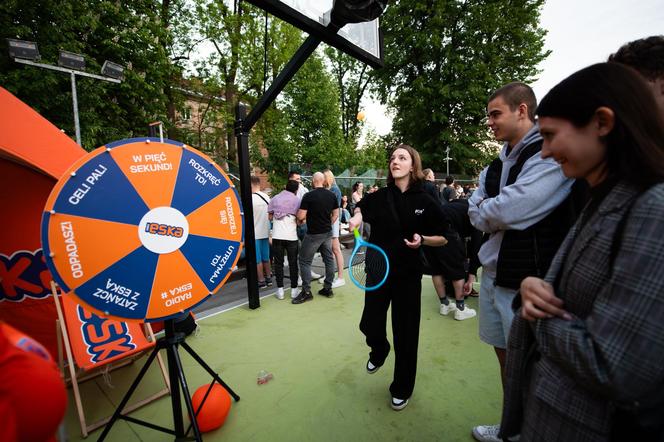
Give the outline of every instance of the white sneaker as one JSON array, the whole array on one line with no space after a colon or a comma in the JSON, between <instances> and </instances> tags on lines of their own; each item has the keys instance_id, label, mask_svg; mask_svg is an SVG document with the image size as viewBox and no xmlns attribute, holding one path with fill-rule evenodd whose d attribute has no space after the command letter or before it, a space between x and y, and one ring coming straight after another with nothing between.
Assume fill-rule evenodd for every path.
<instances>
[{"instance_id":1,"label":"white sneaker","mask_svg":"<svg viewBox=\"0 0 664 442\"><path fill-rule=\"evenodd\" d=\"M291 292L290 297L291 295L291 299L295 299L299 294L301 290L300 288L291 288Z\"/></svg>"},{"instance_id":2,"label":"white sneaker","mask_svg":"<svg viewBox=\"0 0 664 442\"><path fill-rule=\"evenodd\" d=\"M331 285L331 288L337 288L345 285L345 280L342 278L338 278L334 280Z\"/></svg>"},{"instance_id":3,"label":"white sneaker","mask_svg":"<svg viewBox=\"0 0 664 442\"><path fill-rule=\"evenodd\" d=\"M440 314L445 316L452 312L455 312L457 309L455 302L449 301L448 305L440 304Z\"/></svg>"},{"instance_id":4,"label":"white sneaker","mask_svg":"<svg viewBox=\"0 0 664 442\"><path fill-rule=\"evenodd\" d=\"M284 289L283 287L279 287L278 289L277 287L276 297L280 300L284 299Z\"/></svg>"},{"instance_id":5,"label":"white sneaker","mask_svg":"<svg viewBox=\"0 0 664 442\"><path fill-rule=\"evenodd\" d=\"M480 425L482 426L477 426L472 429L472 435L477 441L484 442L502 442L502 439L498 438L498 434L500 430L500 425Z\"/></svg>"},{"instance_id":6,"label":"white sneaker","mask_svg":"<svg viewBox=\"0 0 664 442\"><path fill-rule=\"evenodd\" d=\"M312 280L317 280L325 276L312 271L311 274Z\"/></svg>"},{"instance_id":7,"label":"white sneaker","mask_svg":"<svg viewBox=\"0 0 664 442\"><path fill-rule=\"evenodd\" d=\"M477 314L475 310L467 306L465 306L464 310L459 310L458 307L454 313L454 319L460 321L467 319L473 318Z\"/></svg>"}]
</instances>

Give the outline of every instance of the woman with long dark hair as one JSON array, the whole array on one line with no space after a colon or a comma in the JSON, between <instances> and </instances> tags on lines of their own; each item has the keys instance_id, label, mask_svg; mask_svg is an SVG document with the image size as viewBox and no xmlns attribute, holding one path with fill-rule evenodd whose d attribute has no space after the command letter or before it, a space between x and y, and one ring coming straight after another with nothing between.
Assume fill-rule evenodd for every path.
<instances>
[{"instance_id":1,"label":"woman with long dark hair","mask_svg":"<svg viewBox=\"0 0 664 442\"><path fill-rule=\"evenodd\" d=\"M386 333L387 313L390 303L395 355L394 377L390 389L392 398L391 407L395 410L401 410L407 405L415 384L421 303L421 288L422 266L418 249L423 245L432 246L443 246L447 241L443 235L444 218L438 202L423 190L423 177L420 157L417 151L410 146L403 144L395 148L390 157L387 186L365 196L359 201L349 222L350 230L359 226L364 219L372 225L369 241L384 249L390 262L390 270L385 284L376 290L366 293L360 329L366 337L366 343L371 349L366 367L368 373L373 374L382 366L391 349Z\"/></svg>"},{"instance_id":2,"label":"woman with long dark hair","mask_svg":"<svg viewBox=\"0 0 664 442\"><path fill-rule=\"evenodd\" d=\"M545 278L526 278L521 285L521 307L512 324L507 352L505 400L501 428L501 437L521 434L521 441L552 441L663 440L664 431L664 276L664 126L651 91L639 75L631 69L615 63L601 63L574 73L551 90L538 106L540 131L544 140L542 156L555 158L567 177L585 179L591 187L591 199L559 249Z\"/></svg>"}]
</instances>

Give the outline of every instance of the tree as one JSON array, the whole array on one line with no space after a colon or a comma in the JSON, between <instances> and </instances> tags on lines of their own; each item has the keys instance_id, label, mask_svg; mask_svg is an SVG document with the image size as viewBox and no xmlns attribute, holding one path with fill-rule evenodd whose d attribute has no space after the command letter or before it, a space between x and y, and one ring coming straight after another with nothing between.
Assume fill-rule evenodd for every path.
<instances>
[{"instance_id":1,"label":"tree","mask_svg":"<svg viewBox=\"0 0 664 442\"><path fill-rule=\"evenodd\" d=\"M265 12L245 2L234 0L231 6L230 2L211 0L197 0L196 9L197 32L202 39L210 42L214 50L205 61L198 65L197 76L210 86L209 91L214 92L216 84L216 95L224 95L224 110L222 114L226 131L226 146L225 157L221 157L222 152L217 152L216 160L234 163L237 159L237 149L234 128L236 106L241 99L250 104L254 103L261 94L271 72L278 71L284 62L283 55L300 35L289 31L284 32L285 38L280 38L282 26L273 21L265 28Z\"/></svg>"},{"instance_id":2,"label":"tree","mask_svg":"<svg viewBox=\"0 0 664 442\"><path fill-rule=\"evenodd\" d=\"M342 129L346 143L353 145L357 143L360 131L360 127L357 118L361 101L370 83L371 77L368 65L332 47L327 47L324 52L330 61L332 73L335 79L339 92Z\"/></svg>"},{"instance_id":3,"label":"tree","mask_svg":"<svg viewBox=\"0 0 664 442\"><path fill-rule=\"evenodd\" d=\"M393 146L389 137L380 137L373 130L369 129L366 134L364 142L362 147L357 149L355 157L356 157L354 165L357 172L369 169L383 170L387 169L388 160L390 152Z\"/></svg>"},{"instance_id":4,"label":"tree","mask_svg":"<svg viewBox=\"0 0 664 442\"><path fill-rule=\"evenodd\" d=\"M212 157L223 167L227 167L225 146L226 138L226 128L223 123L225 118L225 109L223 97L216 95L219 91L218 85L212 81L204 82L197 78L180 81L179 94L185 98L179 113L181 119L177 121L178 127L178 140L185 142L201 150Z\"/></svg>"},{"instance_id":5,"label":"tree","mask_svg":"<svg viewBox=\"0 0 664 442\"><path fill-rule=\"evenodd\" d=\"M43 62L56 62L60 48L85 55L88 71L98 71L106 59L125 65L125 79L120 85L79 77L77 85L82 141L84 148L91 149L113 140L146 134L148 122L166 119L166 101L164 90L176 67L170 60L167 50L172 41L169 29L161 22L160 5L156 0L138 0L125 4L112 1L82 2L70 0L8 0L0 3L0 33L3 38L18 38L37 42ZM70 80L66 74L17 64L6 57L0 57L0 84L36 110L47 119L70 134L74 133Z\"/></svg>"},{"instance_id":6,"label":"tree","mask_svg":"<svg viewBox=\"0 0 664 442\"><path fill-rule=\"evenodd\" d=\"M385 68L372 72L378 83L376 91L382 102L396 111L392 129L399 138L417 148L422 155L425 166L444 171L445 150L449 145L451 160L450 170L455 173L477 173L495 153L485 147L490 136L483 124L487 99L493 90L510 81L532 81L537 73L536 65L549 54L543 48L545 31L539 27L539 16L544 0L494 1L468 0L401 0L390 5L382 19L385 47Z\"/></svg>"},{"instance_id":7,"label":"tree","mask_svg":"<svg viewBox=\"0 0 664 442\"><path fill-rule=\"evenodd\" d=\"M308 59L285 88L283 94L273 107L268 110L257 127L256 136L252 139L255 144L252 153L252 162L269 171L271 183L279 188L283 184L292 163L299 163L303 169L320 170L329 167L338 172L343 170L354 163L354 145L345 142L341 128L341 120L338 90L319 53L315 52ZM270 155L263 157L258 149L260 142Z\"/></svg>"},{"instance_id":8,"label":"tree","mask_svg":"<svg viewBox=\"0 0 664 442\"><path fill-rule=\"evenodd\" d=\"M246 4L238 0L234 0L232 5L228 5L225 1L197 0L196 5L197 32L206 40L212 43L215 50L208 58L199 69L199 76L206 80L217 84L219 88L219 94L223 94L225 100L224 125L226 129L227 147L227 158L216 157L217 162L227 159L232 162L237 161L237 150L234 132L235 108L238 102L238 93L237 78L239 72L243 25L248 20L244 13ZM213 65L216 69L210 69L205 65Z\"/></svg>"},{"instance_id":9,"label":"tree","mask_svg":"<svg viewBox=\"0 0 664 442\"><path fill-rule=\"evenodd\" d=\"M290 124L289 135L290 140L297 148L302 162L311 164L313 170L320 170L329 166L342 169L348 167L351 161L352 148L344 141L340 123L339 98L337 90L318 53L314 53L309 58L288 85L285 90L285 101L284 112Z\"/></svg>"},{"instance_id":10,"label":"tree","mask_svg":"<svg viewBox=\"0 0 664 442\"><path fill-rule=\"evenodd\" d=\"M287 116L275 106L271 106L263 115L259 123L254 137L250 137L252 155L251 156L252 163L268 171L268 178L274 189L282 189L287 181L287 175L293 163L301 163L301 155L300 150L296 144L292 142L289 132L290 126ZM261 147L265 148L269 155L265 158L261 153Z\"/></svg>"}]
</instances>

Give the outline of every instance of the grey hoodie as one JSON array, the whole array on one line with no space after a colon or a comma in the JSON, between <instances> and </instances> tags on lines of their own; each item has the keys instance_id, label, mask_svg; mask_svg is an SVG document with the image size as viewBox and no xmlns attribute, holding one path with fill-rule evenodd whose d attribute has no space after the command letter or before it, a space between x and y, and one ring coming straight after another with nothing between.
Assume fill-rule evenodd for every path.
<instances>
[{"instance_id":1,"label":"grey hoodie","mask_svg":"<svg viewBox=\"0 0 664 442\"><path fill-rule=\"evenodd\" d=\"M474 192L469 200L469 217L474 227L483 232L491 234L489 240L483 244L479 252L479 259L486 274L495 280L498 256L505 230L523 230L540 221L556 208L568 195L574 180L565 177L559 165L552 158L542 159L540 154L534 155L526 161L515 182L508 186L504 186L510 169L514 164L523 148L541 139L538 126L536 123L507 155L508 142L504 144L499 156L503 164L500 185L500 193L494 198L487 198L484 184L487 168L480 173L479 188Z\"/></svg>"}]
</instances>

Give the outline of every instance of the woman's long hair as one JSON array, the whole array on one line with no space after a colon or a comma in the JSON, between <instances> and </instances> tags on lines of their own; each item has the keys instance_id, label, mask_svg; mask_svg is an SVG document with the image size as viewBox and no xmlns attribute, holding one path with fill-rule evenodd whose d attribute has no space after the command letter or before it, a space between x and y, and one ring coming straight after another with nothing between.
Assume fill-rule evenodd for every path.
<instances>
[{"instance_id":1,"label":"woman's long hair","mask_svg":"<svg viewBox=\"0 0 664 442\"><path fill-rule=\"evenodd\" d=\"M391 151L390 155L390 159L396 149L403 149L407 151L410 155L412 159L412 164L413 170L410 172L409 187L416 183L420 182L424 180L424 176L422 170L422 165L420 156L417 150L409 145L405 144L400 144ZM388 170L387 183L389 184L394 183L394 178L389 167L390 162L388 159Z\"/></svg>"},{"instance_id":2,"label":"woman's long hair","mask_svg":"<svg viewBox=\"0 0 664 442\"><path fill-rule=\"evenodd\" d=\"M325 188L331 189L332 187L335 183L335 177L333 173L330 169L324 169L323 173L325 177L326 184Z\"/></svg>"},{"instance_id":3,"label":"woman's long hair","mask_svg":"<svg viewBox=\"0 0 664 442\"><path fill-rule=\"evenodd\" d=\"M360 183L361 185L362 183L358 181L356 182L352 185L352 192L354 192L358 191Z\"/></svg>"},{"instance_id":4,"label":"woman's long hair","mask_svg":"<svg viewBox=\"0 0 664 442\"><path fill-rule=\"evenodd\" d=\"M608 176L615 179L626 179L642 190L664 181L664 123L653 94L643 78L631 68L615 63L599 63L583 69L573 74L554 87L542 100L536 112L539 117L552 117L565 119L578 128L586 126L591 120L599 107L611 108L615 116L614 126L610 133L603 138L607 148L606 156Z\"/></svg>"}]
</instances>

